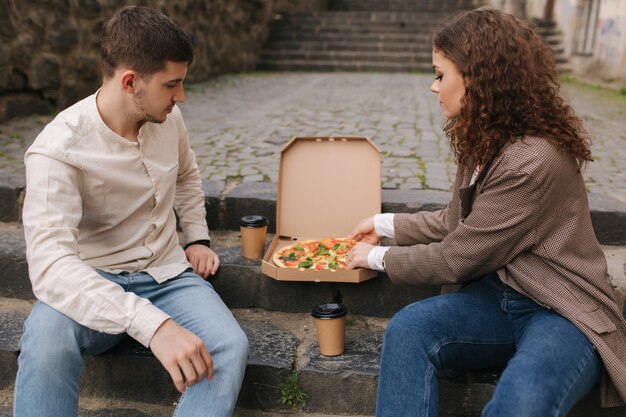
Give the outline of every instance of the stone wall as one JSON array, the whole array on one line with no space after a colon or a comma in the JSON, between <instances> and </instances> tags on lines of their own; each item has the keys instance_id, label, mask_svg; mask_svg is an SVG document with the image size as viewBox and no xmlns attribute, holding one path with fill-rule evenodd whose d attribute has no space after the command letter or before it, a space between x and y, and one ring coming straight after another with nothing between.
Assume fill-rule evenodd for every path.
<instances>
[{"instance_id":1,"label":"stone wall","mask_svg":"<svg viewBox=\"0 0 626 417\"><path fill-rule=\"evenodd\" d=\"M267 38L270 24L275 13L317 10L325 7L326 0L147 0L140 1L118 0L0 0L0 122L16 116L45 113L64 108L90 94L100 85L99 48L101 29L104 21L118 8L130 4L139 4L159 8L178 23L193 40L195 61L189 69L188 81L192 82L204 80L221 73L253 70L262 46Z\"/></svg>"}]
</instances>

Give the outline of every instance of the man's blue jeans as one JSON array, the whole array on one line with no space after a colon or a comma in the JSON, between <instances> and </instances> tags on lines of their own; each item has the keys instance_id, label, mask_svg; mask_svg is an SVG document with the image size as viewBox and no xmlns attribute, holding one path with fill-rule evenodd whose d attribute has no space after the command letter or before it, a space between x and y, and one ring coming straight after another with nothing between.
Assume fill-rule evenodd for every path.
<instances>
[{"instance_id":1,"label":"man's blue jeans","mask_svg":"<svg viewBox=\"0 0 626 417\"><path fill-rule=\"evenodd\" d=\"M194 333L202 339L212 356L215 372L213 382L206 379L188 388L181 398L173 416L186 417L231 416L239 393L248 357L248 340L231 313L209 283L189 270L160 285L147 273L135 273L115 275L98 271L104 277L120 285L126 290L148 299L156 306L171 316L175 322ZM15 417L62 417L78 416L78 384L83 365L83 357L99 354L114 346L127 336L106 334L86 328L42 302L37 302L25 324L19 359L19 368L15 387L14 410ZM146 387L152 382L145 380Z\"/></svg>"},{"instance_id":2,"label":"man's blue jeans","mask_svg":"<svg viewBox=\"0 0 626 417\"><path fill-rule=\"evenodd\" d=\"M409 305L396 314L389 323L384 337L376 412L377 417L436 417L438 405L437 376L444 369L474 369L494 367L505 367L492 398L483 411L483 416L547 417L552 416L565 416L572 407L599 382L602 369L600 357L585 335L570 322L556 313L541 306L502 283L495 274L489 274L480 280L465 287L458 292L434 297Z\"/></svg>"}]
</instances>

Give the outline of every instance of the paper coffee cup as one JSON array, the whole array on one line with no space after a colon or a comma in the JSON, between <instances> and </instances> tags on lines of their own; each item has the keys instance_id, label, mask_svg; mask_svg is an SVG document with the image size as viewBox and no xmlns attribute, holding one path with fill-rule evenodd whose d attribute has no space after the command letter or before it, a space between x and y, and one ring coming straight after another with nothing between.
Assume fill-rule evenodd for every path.
<instances>
[{"instance_id":1,"label":"paper coffee cup","mask_svg":"<svg viewBox=\"0 0 626 417\"><path fill-rule=\"evenodd\" d=\"M242 247L242 252L244 257L250 259L261 259L265 245L267 233L268 220L266 217L257 215L248 215L241 218L240 223L240 228Z\"/></svg>"},{"instance_id":2,"label":"paper coffee cup","mask_svg":"<svg viewBox=\"0 0 626 417\"><path fill-rule=\"evenodd\" d=\"M321 355L328 356L336 356L342 354L345 349L345 317L347 313L347 308L342 304L334 303L316 305L311 313L314 319L319 346Z\"/></svg>"}]
</instances>

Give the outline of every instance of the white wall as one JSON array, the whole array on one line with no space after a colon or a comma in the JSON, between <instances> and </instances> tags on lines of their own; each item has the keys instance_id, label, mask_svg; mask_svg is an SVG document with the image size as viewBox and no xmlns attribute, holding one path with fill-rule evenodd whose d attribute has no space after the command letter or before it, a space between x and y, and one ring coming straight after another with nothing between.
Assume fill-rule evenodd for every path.
<instances>
[{"instance_id":1,"label":"white wall","mask_svg":"<svg viewBox=\"0 0 626 417\"><path fill-rule=\"evenodd\" d=\"M563 45L565 49L565 53L570 62L569 67L574 74L589 75L608 81L619 81L626 82L626 0L600 0L599 12L592 54L591 56L580 56L572 55L577 26L577 11L580 0L555 0L553 17L559 29L563 34ZM543 18L546 0L526 0L526 8L525 13L527 18ZM483 3L489 6L501 9L509 13L520 14L519 7L520 2L513 0L487 0Z\"/></svg>"},{"instance_id":2,"label":"white wall","mask_svg":"<svg viewBox=\"0 0 626 417\"><path fill-rule=\"evenodd\" d=\"M596 37L596 43L594 49L594 54L587 69L589 73L610 79L620 79L626 81L626 0L601 0Z\"/></svg>"}]
</instances>

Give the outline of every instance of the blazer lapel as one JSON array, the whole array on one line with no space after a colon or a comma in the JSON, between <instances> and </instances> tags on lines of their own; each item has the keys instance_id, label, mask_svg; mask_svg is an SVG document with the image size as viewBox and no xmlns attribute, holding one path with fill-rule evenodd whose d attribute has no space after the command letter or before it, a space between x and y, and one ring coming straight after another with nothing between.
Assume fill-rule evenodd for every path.
<instances>
[{"instance_id":1,"label":"blazer lapel","mask_svg":"<svg viewBox=\"0 0 626 417\"><path fill-rule=\"evenodd\" d=\"M458 191L459 195L460 205L460 220L462 221L468 216L471 211L471 204L472 206L474 192L476 188L476 181L473 185L468 185L471 179L472 174L470 170L464 169L462 184Z\"/></svg>"},{"instance_id":2,"label":"blazer lapel","mask_svg":"<svg viewBox=\"0 0 626 417\"><path fill-rule=\"evenodd\" d=\"M468 216L471 211L473 200L474 195L476 188L476 183L459 189L459 193L461 213L461 222Z\"/></svg>"},{"instance_id":3,"label":"blazer lapel","mask_svg":"<svg viewBox=\"0 0 626 417\"><path fill-rule=\"evenodd\" d=\"M473 173L470 169L465 169L462 185L459 189L459 193L461 213L461 222L470 214L475 197L475 193L477 188L477 185L481 183L495 158L492 158L489 162L484 165L475 180L473 184L469 185Z\"/></svg>"}]
</instances>

